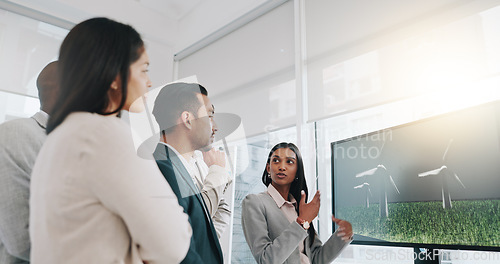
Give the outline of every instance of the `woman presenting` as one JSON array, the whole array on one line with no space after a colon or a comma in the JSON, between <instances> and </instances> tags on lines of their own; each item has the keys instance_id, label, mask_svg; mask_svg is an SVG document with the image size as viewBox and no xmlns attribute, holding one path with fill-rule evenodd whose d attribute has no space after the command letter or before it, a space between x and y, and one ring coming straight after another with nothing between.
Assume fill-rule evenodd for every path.
<instances>
[{"instance_id":1,"label":"woman presenting","mask_svg":"<svg viewBox=\"0 0 500 264\"><path fill-rule=\"evenodd\" d=\"M282 143L275 145L270 152L262 178L263 183L268 187L267 191L257 194L250 194L242 201L242 225L246 240L257 263L295 263L299 264L312 263L331 263L352 240L353 231L350 223L332 216L332 219L339 227L324 245L320 241L311 222L318 215L320 204L320 194L318 190L313 199L307 204L308 191L305 179L302 158L298 148L292 143Z\"/></svg>"}]
</instances>

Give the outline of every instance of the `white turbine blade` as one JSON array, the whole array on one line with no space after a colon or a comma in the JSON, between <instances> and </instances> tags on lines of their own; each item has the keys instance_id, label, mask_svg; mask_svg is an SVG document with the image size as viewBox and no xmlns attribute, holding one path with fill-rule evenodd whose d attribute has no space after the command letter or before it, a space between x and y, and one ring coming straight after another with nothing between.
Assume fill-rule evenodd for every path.
<instances>
[{"instance_id":1,"label":"white turbine blade","mask_svg":"<svg viewBox=\"0 0 500 264\"><path fill-rule=\"evenodd\" d=\"M368 193L369 191L370 196L373 196L371 192L370 188L368 188Z\"/></svg>"},{"instance_id":2,"label":"white turbine blade","mask_svg":"<svg viewBox=\"0 0 500 264\"><path fill-rule=\"evenodd\" d=\"M419 173L418 176L419 177L424 177L438 175L441 171L443 168L442 166L441 168L429 171L423 173Z\"/></svg>"},{"instance_id":3,"label":"white turbine blade","mask_svg":"<svg viewBox=\"0 0 500 264\"><path fill-rule=\"evenodd\" d=\"M453 141L453 139L450 139L447 147L442 158L443 161L445 161L445 159L449 150L450 147Z\"/></svg>"},{"instance_id":4,"label":"white turbine blade","mask_svg":"<svg viewBox=\"0 0 500 264\"><path fill-rule=\"evenodd\" d=\"M363 188L364 185L362 183L361 185L355 186L354 189L358 189Z\"/></svg>"},{"instance_id":5,"label":"white turbine blade","mask_svg":"<svg viewBox=\"0 0 500 264\"><path fill-rule=\"evenodd\" d=\"M378 168L379 167L375 168L356 174L355 178L356 176L356 178L372 175L375 173Z\"/></svg>"},{"instance_id":6,"label":"white turbine blade","mask_svg":"<svg viewBox=\"0 0 500 264\"><path fill-rule=\"evenodd\" d=\"M465 186L459 178L457 174L455 172L454 175L455 178L465 190L466 187Z\"/></svg>"},{"instance_id":7,"label":"white turbine blade","mask_svg":"<svg viewBox=\"0 0 500 264\"><path fill-rule=\"evenodd\" d=\"M400 192L397 187L391 175L389 175L389 177L390 181L398 193L399 195L400 193Z\"/></svg>"}]
</instances>

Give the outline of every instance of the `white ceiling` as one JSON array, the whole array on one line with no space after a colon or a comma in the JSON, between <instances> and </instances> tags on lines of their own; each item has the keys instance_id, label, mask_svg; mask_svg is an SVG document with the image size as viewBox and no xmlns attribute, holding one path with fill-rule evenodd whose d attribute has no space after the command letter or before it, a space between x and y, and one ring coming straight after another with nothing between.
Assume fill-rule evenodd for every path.
<instances>
[{"instance_id":1,"label":"white ceiling","mask_svg":"<svg viewBox=\"0 0 500 264\"><path fill-rule=\"evenodd\" d=\"M17 4L76 24L91 17L100 16L106 16L122 22L132 24L144 37L167 45L174 48L176 52L181 50L221 28L263 3L271 0L245 0L241 1L233 0L84 0L0 0Z\"/></svg>"},{"instance_id":2,"label":"white ceiling","mask_svg":"<svg viewBox=\"0 0 500 264\"><path fill-rule=\"evenodd\" d=\"M135 0L145 7L155 12L158 12L168 17L173 20L180 20L204 0L143 0Z\"/></svg>"}]
</instances>

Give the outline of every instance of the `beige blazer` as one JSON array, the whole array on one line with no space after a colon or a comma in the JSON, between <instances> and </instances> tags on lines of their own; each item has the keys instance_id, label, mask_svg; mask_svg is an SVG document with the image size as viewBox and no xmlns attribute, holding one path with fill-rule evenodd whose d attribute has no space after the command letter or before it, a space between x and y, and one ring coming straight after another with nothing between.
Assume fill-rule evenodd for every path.
<instances>
[{"instance_id":1,"label":"beige blazer","mask_svg":"<svg viewBox=\"0 0 500 264\"><path fill-rule=\"evenodd\" d=\"M159 170L154 160L141 159L136 154L132 139L130 127L117 117L80 112L69 115L62 124L49 134L38 156L33 169L31 181L30 212L31 260L33 264L41 263L54 264L61 263L84 264L93 263L142 264L143 259L150 264L161 263L178 263L183 260L189 247L192 231L186 214L178 203L177 198Z\"/></svg>"}]
</instances>

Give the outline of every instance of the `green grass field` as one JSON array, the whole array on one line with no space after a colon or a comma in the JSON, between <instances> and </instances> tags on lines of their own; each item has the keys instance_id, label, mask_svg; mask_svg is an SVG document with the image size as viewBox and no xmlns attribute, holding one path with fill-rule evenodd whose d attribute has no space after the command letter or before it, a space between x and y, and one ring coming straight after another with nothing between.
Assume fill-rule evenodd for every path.
<instances>
[{"instance_id":1,"label":"green grass field","mask_svg":"<svg viewBox=\"0 0 500 264\"><path fill-rule=\"evenodd\" d=\"M446 210L442 208L442 202L391 203L388 205L389 217L385 219L379 218L379 204L372 204L369 209L362 206L341 208L337 210L337 217L350 221L356 234L393 242L440 244L456 244L486 246L500 246L500 200L483 200L479 201L453 201L453 208Z\"/></svg>"}]
</instances>

